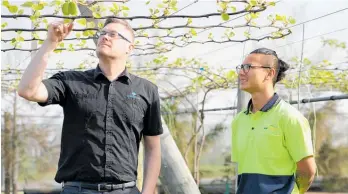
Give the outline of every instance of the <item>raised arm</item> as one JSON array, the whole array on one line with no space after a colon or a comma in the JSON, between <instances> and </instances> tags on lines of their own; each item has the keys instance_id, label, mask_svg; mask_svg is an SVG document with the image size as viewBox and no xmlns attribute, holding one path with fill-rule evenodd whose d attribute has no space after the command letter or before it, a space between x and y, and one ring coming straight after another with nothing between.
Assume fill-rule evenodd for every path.
<instances>
[{"instance_id":1,"label":"raised arm","mask_svg":"<svg viewBox=\"0 0 348 194\"><path fill-rule=\"evenodd\" d=\"M73 23L67 24L62 23L64 22L54 22L49 25L46 39L35 56L31 61L29 65L26 69L22 77L18 86L18 95L30 101L41 102L46 102L48 98L48 92L45 86L42 82L43 77L47 64L48 56L58 45L71 31L73 27Z\"/></svg>"}]
</instances>

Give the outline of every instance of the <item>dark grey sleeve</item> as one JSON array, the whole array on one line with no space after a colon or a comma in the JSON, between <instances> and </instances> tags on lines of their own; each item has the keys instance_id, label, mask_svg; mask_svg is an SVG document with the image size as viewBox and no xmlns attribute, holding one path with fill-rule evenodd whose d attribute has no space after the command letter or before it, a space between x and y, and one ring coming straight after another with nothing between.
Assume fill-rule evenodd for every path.
<instances>
[{"instance_id":1,"label":"dark grey sleeve","mask_svg":"<svg viewBox=\"0 0 348 194\"><path fill-rule=\"evenodd\" d=\"M46 88L48 92L48 97L47 102L41 103L37 103L41 106L46 106L52 104L58 104L63 105L65 101L66 93L66 87L64 83L64 73L62 72L54 74L52 77L51 77L42 81Z\"/></svg>"},{"instance_id":2,"label":"dark grey sleeve","mask_svg":"<svg viewBox=\"0 0 348 194\"><path fill-rule=\"evenodd\" d=\"M154 136L159 135L163 133L161 118L160 101L158 92L158 88L156 87L157 88L153 91L152 102L148 108L146 112L144 123L144 128L143 135L148 136Z\"/></svg>"}]
</instances>

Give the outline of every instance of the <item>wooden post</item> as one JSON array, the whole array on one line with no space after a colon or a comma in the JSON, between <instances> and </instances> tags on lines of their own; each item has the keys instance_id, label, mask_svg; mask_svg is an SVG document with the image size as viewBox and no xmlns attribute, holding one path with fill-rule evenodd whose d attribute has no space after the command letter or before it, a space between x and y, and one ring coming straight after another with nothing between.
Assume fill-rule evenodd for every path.
<instances>
[{"instance_id":1,"label":"wooden post","mask_svg":"<svg viewBox=\"0 0 348 194\"><path fill-rule=\"evenodd\" d=\"M199 189L195 182L185 161L168 129L163 118L162 117L163 129L163 133L161 136L161 156L162 160L161 171L160 176L161 184L165 191L169 194L200 194Z\"/></svg>"}]
</instances>

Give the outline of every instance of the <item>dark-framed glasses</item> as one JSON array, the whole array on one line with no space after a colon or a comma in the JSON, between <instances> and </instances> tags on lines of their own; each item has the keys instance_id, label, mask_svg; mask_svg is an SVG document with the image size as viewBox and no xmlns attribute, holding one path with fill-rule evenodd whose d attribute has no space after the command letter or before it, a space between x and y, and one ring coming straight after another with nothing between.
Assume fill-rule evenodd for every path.
<instances>
[{"instance_id":1,"label":"dark-framed glasses","mask_svg":"<svg viewBox=\"0 0 348 194\"><path fill-rule=\"evenodd\" d=\"M110 38L114 39L118 39L120 38L127 41L127 42L131 43L131 41L129 40L124 36L116 31L98 31L96 34L96 38L98 38L102 36L108 35Z\"/></svg>"},{"instance_id":2,"label":"dark-framed glasses","mask_svg":"<svg viewBox=\"0 0 348 194\"><path fill-rule=\"evenodd\" d=\"M270 69L273 67L267 66L257 66L249 64L244 64L240 65L236 67L237 73L239 73L241 69L242 71L243 69L243 71L246 75L250 70L252 68L265 68Z\"/></svg>"}]
</instances>

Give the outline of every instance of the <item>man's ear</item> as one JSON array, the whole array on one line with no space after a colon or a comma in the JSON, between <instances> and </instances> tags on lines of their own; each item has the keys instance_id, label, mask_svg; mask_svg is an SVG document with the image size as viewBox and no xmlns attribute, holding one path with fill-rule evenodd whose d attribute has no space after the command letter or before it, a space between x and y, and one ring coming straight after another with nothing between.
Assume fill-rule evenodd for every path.
<instances>
[{"instance_id":1,"label":"man's ear","mask_svg":"<svg viewBox=\"0 0 348 194\"><path fill-rule=\"evenodd\" d=\"M134 49L134 45L132 44L130 44L128 50L127 54L128 52L128 54L132 52Z\"/></svg>"},{"instance_id":2,"label":"man's ear","mask_svg":"<svg viewBox=\"0 0 348 194\"><path fill-rule=\"evenodd\" d=\"M273 80L273 79L275 75L275 73L276 73L274 68L270 68L272 69L269 69L267 76L266 75L265 80Z\"/></svg>"},{"instance_id":3,"label":"man's ear","mask_svg":"<svg viewBox=\"0 0 348 194\"><path fill-rule=\"evenodd\" d=\"M276 75L276 70L273 68L271 68L268 75L269 77L274 78Z\"/></svg>"}]
</instances>

